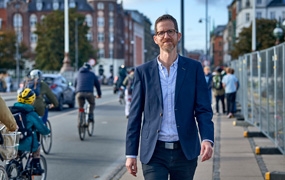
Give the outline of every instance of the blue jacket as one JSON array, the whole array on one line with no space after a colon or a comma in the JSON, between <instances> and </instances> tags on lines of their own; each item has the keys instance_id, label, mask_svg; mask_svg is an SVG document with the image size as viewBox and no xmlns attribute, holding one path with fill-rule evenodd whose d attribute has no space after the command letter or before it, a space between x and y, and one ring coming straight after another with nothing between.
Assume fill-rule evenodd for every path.
<instances>
[{"instance_id":1,"label":"blue jacket","mask_svg":"<svg viewBox=\"0 0 285 180\"><path fill-rule=\"evenodd\" d=\"M208 90L201 63L195 60L179 56L176 81L174 109L178 134L182 149L187 159L190 160L199 156L200 152L200 140L210 140L214 143L214 126L212 120L212 116L213 114L210 100L208 97ZM163 103L162 92L159 74L157 59L155 59L136 68L134 76L134 87L132 93L132 98L126 136L126 155L138 155L139 147L140 142L140 159L142 163L147 164L150 160L153 154L157 142L163 116Z\"/></svg>"},{"instance_id":2,"label":"blue jacket","mask_svg":"<svg viewBox=\"0 0 285 180\"><path fill-rule=\"evenodd\" d=\"M28 130L32 130L33 129L39 132L40 134L45 135L49 134L50 132L50 131L44 124L42 120L39 116L34 110L34 108L33 106L29 104L25 104L18 102L13 105L15 106L23 108L27 111L31 111L26 115L27 122L26 126ZM38 141L36 133L33 133L33 135L29 137L28 137L22 141L21 142L18 149L22 151L30 151L31 149L31 144L32 146L32 153L33 152L37 151L37 150L39 146L39 141ZM32 145L32 140L33 140L33 145ZM34 139L32 139L33 137Z\"/></svg>"},{"instance_id":3,"label":"blue jacket","mask_svg":"<svg viewBox=\"0 0 285 180\"><path fill-rule=\"evenodd\" d=\"M100 96L101 96L101 93L100 84L98 80L96 75L93 72L86 68L82 67L81 67L78 72L77 77L75 80L75 84L76 92L94 92L94 87L95 87L97 91L97 95Z\"/></svg>"}]
</instances>

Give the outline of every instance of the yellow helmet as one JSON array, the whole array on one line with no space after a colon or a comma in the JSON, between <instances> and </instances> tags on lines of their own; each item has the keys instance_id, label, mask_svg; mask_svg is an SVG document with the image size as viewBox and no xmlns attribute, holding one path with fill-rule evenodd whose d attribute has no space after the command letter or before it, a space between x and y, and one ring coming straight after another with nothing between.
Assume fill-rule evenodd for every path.
<instances>
[{"instance_id":1,"label":"yellow helmet","mask_svg":"<svg viewBox=\"0 0 285 180\"><path fill-rule=\"evenodd\" d=\"M29 88L25 88L22 92L18 94L17 99L17 101L25 104L32 104L34 101L36 97L35 93L30 89Z\"/></svg>"}]
</instances>

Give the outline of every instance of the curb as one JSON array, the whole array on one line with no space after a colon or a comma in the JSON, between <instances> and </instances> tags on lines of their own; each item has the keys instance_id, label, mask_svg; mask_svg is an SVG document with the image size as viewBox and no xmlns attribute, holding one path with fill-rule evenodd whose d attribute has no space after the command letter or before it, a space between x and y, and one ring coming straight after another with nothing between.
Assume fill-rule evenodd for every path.
<instances>
[{"instance_id":1,"label":"curb","mask_svg":"<svg viewBox=\"0 0 285 180\"><path fill-rule=\"evenodd\" d=\"M256 146L255 149L255 153L259 155L262 154L282 154L278 148L274 147L262 147Z\"/></svg>"},{"instance_id":2,"label":"curb","mask_svg":"<svg viewBox=\"0 0 285 180\"><path fill-rule=\"evenodd\" d=\"M266 172L265 176L265 180L284 180L285 178L285 172L282 172L275 171L271 172Z\"/></svg>"}]
</instances>

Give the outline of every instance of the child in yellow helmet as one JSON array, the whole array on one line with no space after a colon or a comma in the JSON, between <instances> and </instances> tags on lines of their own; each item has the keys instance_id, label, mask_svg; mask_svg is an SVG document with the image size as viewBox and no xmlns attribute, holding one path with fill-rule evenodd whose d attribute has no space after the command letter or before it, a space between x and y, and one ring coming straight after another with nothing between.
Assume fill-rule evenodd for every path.
<instances>
[{"instance_id":1,"label":"child in yellow helmet","mask_svg":"<svg viewBox=\"0 0 285 180\"><path fill-rule=\"evenodd\" d=\"M21 108L27 112L26 117L26 128L32 131L36 131L43 135L46 135L50 133L50 130L47 128L34 110L34 108L33 104L35 100L36 96L34 92L31 89L27 88L22 91L22 92L18 94L17 101L19 101L14 104L14 107ZM33 155L33 174L36 175L40 175L45 171L41 168L39 160L40 156L40 145L39 140L36 133L32 133L32 135L26 138L21 141L20 142L18 150L21 151L31 151L32 149Z\"/></svg>"}]
</instances>

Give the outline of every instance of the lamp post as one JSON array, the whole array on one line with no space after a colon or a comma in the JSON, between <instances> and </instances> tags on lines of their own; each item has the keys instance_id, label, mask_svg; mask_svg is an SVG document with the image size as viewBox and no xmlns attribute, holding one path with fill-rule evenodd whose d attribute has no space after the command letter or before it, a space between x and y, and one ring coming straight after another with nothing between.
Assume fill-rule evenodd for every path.
<instances>
[{"instance_id":1,"label":"lamp post","mask_svg":"<svg viewBox=\"0 0 285 180\"><path fill-rule=\"evenodd\" d=\"M273 35L276 39L275 45L278 45L280 43L280 39L283 35L283 31L281 27L280 26L279 22L277 22L276 25L276 27L273 31Z\"/></svg>"},{"instance_id":2,"label":"lamp post","mask_svg":"<svg viewBox=\"0 0 285 180\"><path fill-rule=\"evenodd\" d=\"M75 71L79 70L78 69L78 20L76 17L75 22Z\"/></svg>"},{"instance_id":3,"label":"lamp post","mask_svg":"<svg viewBox=\"0 0 285 180\"><path fill-rule=\"evenodd\" d=\"M21 27L19 22L20 18L21 17L19 13L20 5L21 1L20 3L19 0L17 0L16 4L15 5L16 11L17 9L16 15L14 15L15 17L16 25L15 30L16 28L16 45L15 43L16 51L16 56L15 54L16 58L15 57L16 61L16 80L18 86L20 83L20 67L19 66L20 62L19 64L20 58L19 49L19 45L20 37L19 39L20 33L20 29Z\"/></svg>"},{"instance_id":4,"label":"lamp post","mask_svg":"<svg viewBox=\"0 0 285 180\"><path fill-rule=\"evenodd\" d=\"M208 23L210 23L210 17L208 17L208 0L206 0L205 3L205 16L206 16L205 18L201 18L199 19L199 23L202 23L204 19L205 23L205 58L206 56L205 60L209 59L208 58Z\"/></svg>"}]
</instances>

